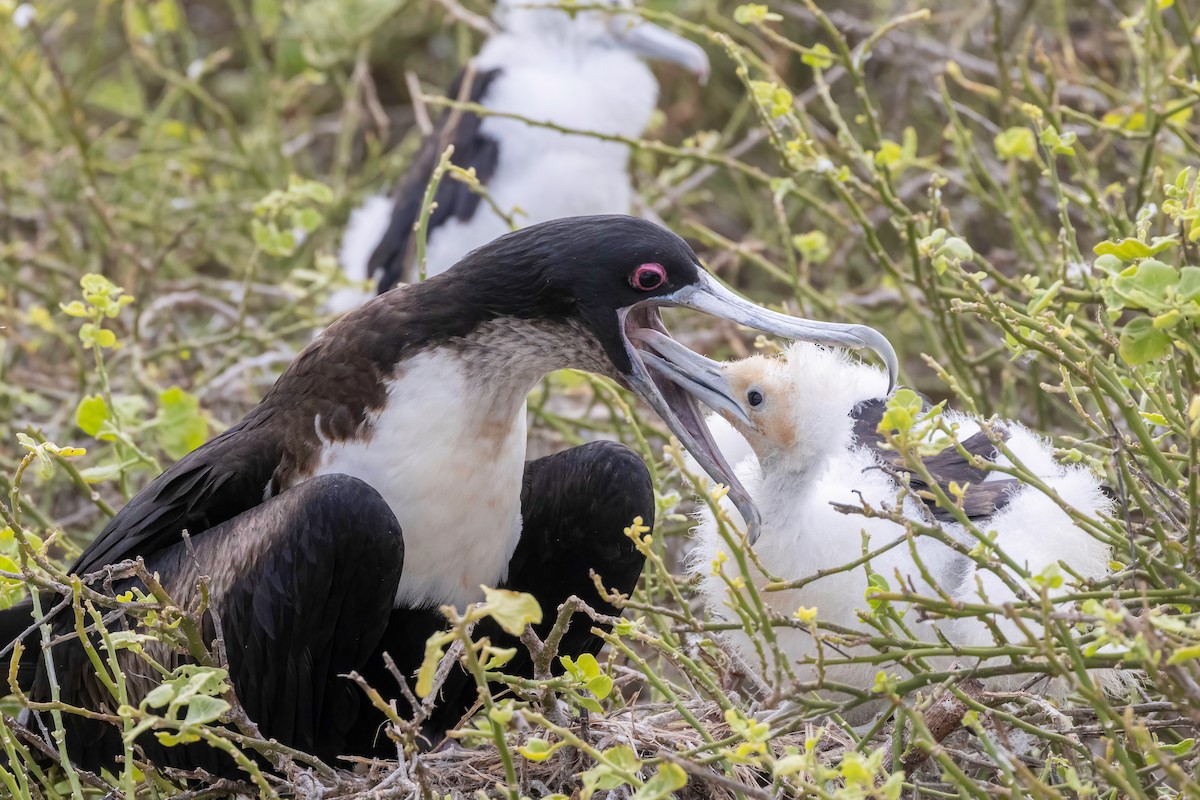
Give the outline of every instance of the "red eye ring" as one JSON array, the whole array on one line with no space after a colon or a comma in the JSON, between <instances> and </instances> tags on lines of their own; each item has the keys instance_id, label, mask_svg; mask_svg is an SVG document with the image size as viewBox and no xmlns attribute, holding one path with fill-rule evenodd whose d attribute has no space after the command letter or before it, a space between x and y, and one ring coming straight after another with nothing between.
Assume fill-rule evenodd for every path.
<instances>
[{"instance_id":1,"label":"red eye ring","mask_svg":"<svg viewBox=\"0 0 1200 800\"><path fill-rule=\"evenodd\" d=\"M632 287L640 291L651 291L660 287L666 280L666 270L661 264L654 262L639 265L629 276L629 282Z\"/></svg>"}]
</instances>

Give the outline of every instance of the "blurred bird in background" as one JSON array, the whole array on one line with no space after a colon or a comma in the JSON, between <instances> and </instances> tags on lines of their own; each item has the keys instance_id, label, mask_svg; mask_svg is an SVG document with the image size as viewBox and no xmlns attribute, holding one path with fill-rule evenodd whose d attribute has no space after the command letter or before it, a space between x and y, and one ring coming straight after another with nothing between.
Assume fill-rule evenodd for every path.
<instances>
[{"instance_id":1,"label":"blurred bird in background","mask_svg":"<svg viewBox=\"0 0 1200 800\"><path fill-rule=\"evenodd\" d=\"M421 277L420 265L416 263L413 228L421 212L423 196L445 147L454 145L453 164L474 171L497 207L520 227L561 217L631 212L635 192L628 172L629 148L623 143L531 125L513 117L617 137L637 137L645 130L658 101L658 84L645 59L676 63L705 81L709 70L708 57L699 45L638 17L628 0L599 0L611 8L569 12L543 0L498 0L495 15L497 31L450 88L449 95L506 116L482 115L459 109L447 109L425 141L393 197L371 196L351 215L339 254L344 271L354 281L372 280L375 294ZM447 178L439 184L428 224L425 276L438 275L467 253L510 230L507 220L463 182ZM372 293L347 289L330 300L330 310L342 311L364 302Z\"/></svg>"}]
</instances>

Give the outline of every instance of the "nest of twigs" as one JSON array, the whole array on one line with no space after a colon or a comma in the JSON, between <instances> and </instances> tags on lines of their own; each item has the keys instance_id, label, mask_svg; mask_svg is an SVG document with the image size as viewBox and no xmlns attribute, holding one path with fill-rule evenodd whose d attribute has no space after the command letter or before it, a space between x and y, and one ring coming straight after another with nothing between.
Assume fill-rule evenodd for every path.
<instances>
[{"instance_id":1,"label":"nest of twigs","mask_svg":"<svg viewBox=\"0 0 1200 800\"><path fill-rule=\"evenodd\" d=\"M684 756L704 749L705 745L734 735L715 702L688 703L685 708L704 728L703 734L669 703L636 703L604 715L582 713L570 722L573 731L600 752L622 745L632 748L644 762L676 763L688 773L688 784L675 795L679 798L727 798L762 795L770 779L753 766L737 765L729 772L703 765L702 758ZM355 771L339 771L336 779L321 781L322 798L397 798L415 796L470 796L480 791L499 795L506 782L505 766L499 750L491 745L465 746L450 738L439 747L401 762L388 761L362 762ZM520 795L534 797L557 794L577 797L583 786L580 774L596 765L592 758L574 747L564 747L545 760L515 759ZM807 739L818 739L823 759L833 764L854 741L836 725L821 726L809 723L790 733L773 738L769 745L776 757L783 757L789 748L803 748ZM530 726L522 726L508 738L510 747L515 751L540 732Z\"/></svg>"}]
</instances>

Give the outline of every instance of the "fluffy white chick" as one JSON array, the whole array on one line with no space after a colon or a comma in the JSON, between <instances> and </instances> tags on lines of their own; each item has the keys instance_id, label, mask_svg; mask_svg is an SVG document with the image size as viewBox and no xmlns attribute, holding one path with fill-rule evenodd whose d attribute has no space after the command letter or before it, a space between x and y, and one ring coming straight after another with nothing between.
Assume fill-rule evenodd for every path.
<instances>
[{"instance_id":1,"label":"fluffy white chick","mask_svg":"<svg viewBox=\"0 0 1200 800\"><path fill-rule=\"evenodd\" d=\"M738 476L762 513L762 527L752 551L763 568L780 581L796 581L863 560L865 533L871 553L898 541L897 545L871 556L868 567L896 589L900 580L926 596L944 593L957 601L979 603L981 589L989 604L1000 606L1019 597L998 575L932 537L918 536L910 549L901 523L840 512L834 504L894 509L901 492L891 460L896 454L881 448L875 430L886 403L888 380L882 371L854 360L846 352L797 343L781 358L755 357L714 367L720 375L709 379L720 415L709 419L716 439L737 466ZM1077 526L1058 503L1034 487L974 467L952 447L927 460L928 469L944 488L953 480L968 488L966 510L979 531L995 533L997 546L1034 577L1059 560L1084 579L1101 579L1108 571L1109 547ZM820 622L861 631L872 630L858 615L869 612L867 563L817 578L800 587L762 593L765 603L779 616L814 607ZM1112 510L1097 478L1083 467L1059 465L1048 443L1017 423L1005 422L1006 444L1016 458L1076 510L1092 518ZM736 620L730 602L730 581L750 580L762 591L769 579L752 563L744 576L710 509L702 509L689 566L698 576L705 601L713 617ZM814 681L818 674L817 663L873 652L869 644L820 647L806 629L775 627L778 644L798 680ZM923 621L911 610L903 620L917 639L936 644L940 636L958 647L990 645L995 638L980 619ZM978 541L944 511L909 494L902 507L903 517L928 524L934 517L951 538L969 547ZM869 690L880 668L904 674L897 664L824 664L824 681ZM1010 464L981 432L977 420L954 412L943 412L968 450L998 464ZM748 668L768 677L777 671L761 636L736 632L728 638ZM1009 620L999 615L994 621L1011 642L1024 643L1027 637ZM1124 674L1106 670L1094 673L1111 692L1127 684ZM1008 688L1028 681L1028 675L992 680L993 688ZM969 668L979 661L962 655L933 661L941 669L955 660ZM1053 695L1064 690L1051 681L1042 687ZM938 587L931 586L918 567L917 557ZM859 708L860 721L874 712L870 705ZM733 520L740 521L735 510L725 503ZM1036 636L1041 628L1025 623Z\"/></svg>"}]
</instances>

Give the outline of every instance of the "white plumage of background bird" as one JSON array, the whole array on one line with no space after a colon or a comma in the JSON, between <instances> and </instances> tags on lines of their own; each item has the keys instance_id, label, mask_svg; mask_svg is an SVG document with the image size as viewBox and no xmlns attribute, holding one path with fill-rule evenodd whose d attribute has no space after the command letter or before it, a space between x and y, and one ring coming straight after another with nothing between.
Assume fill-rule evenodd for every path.
<instances>
[{"instance_id":1,"label":"white plumage of background bird","mask_svg":"<svg viewBox=\"0 0 1200 800\"><path fill-rule=\"evenodd\" d=\"M889 379L881 370L856 362L846 352L797 343L781 358L756 357L715 366L728 382L722 392L738 402L744 415L731 410L708 419L714 436L762 513L761 533L752 548L759 562L778 580L795 581L863 559L863 532L872 552L899 540L899 545L871 557L870 568L897 590L897 576L918 593L937 598L937 589L924 580L899 522L838 511L835 505L894 509L900 490L892 452L881 449L875 430L885 405ZM926 460L933 477L945 487L953 480L968 488L963 509L982 532L994 532L996 545L1034 577L1059 561L1086 582L1108 574L1109 547L1079 526L1053 498L1004 474L979 470L952 448ZM858 615L868 612L866 566L859 565L790 589L762 593L763 600L774 612L788 617L798 609L815 609L818 620L856 630L871 631ZM1111 504L1095 475L1083 467L1059 465L1049 444L1018 423L1003 422L1008 450L1074 510L1090 518L1111 512ZM917 536L914 546L929 574L954 601L1000 605L1019 597L996 573L931 537ZM736 620L730 604L730 582L745 577L761 590L768 580L754 565L744 577L710 509L701 510L689 567L700 576L701 591L712 616ZM977 617L922 622L916 613L906 613L903 620L917 639L937 644L939 633L958 647L992 646L995 637ZM798 680L815 680L818 642L802 627L777 627L774 633ZM902 505L903 518L928 524L935 519L954 540L970 548L979 541L945 511L908 493ZM1012 465L982 433L977 419L945 410L944 419L957 429L957 439L970 451L1001 465ZM869 690L880 668L902 675L898 665L858 664L825 665L824 680ZM748 669L769 676L776 668L744 632L734 632L729 639ZM1107 691L1116 692L1129 684L1128 673L1099 669L1094 674ZM1023 645L1027 638L1013 621L998 615L992 618L1009 642ZM822 648L826 660L871 653L869 645ZM1026 675L990 681L991 688L1011 688L1030 680ZM1035 637L1042 628L1023 620ZM948 667L953 658L934 662L940 668ZM974 666L969 658L959 658L964 667ZM1054 682L1043 689L1054 695Z\"/></svg>"},{"instance_id":2,"label":"white plumage of background bird","mask_svg":"<svg viewBox=\"0 0 1200 800\"><path fill-rule=\"evenodd\" d=\"M470 67L448 92L498 113L610 136L637 137L645 130L657 105L658 84L645 59L676 63L704 80L710 65L701 46L636 16L629 0L599 0L613 9L569 12L543 0L499 0L494 17L500 31L489 37ZM448 109L426 140L394 197L373 196L351 215L339 254L343 269L353 281L372 280L377 292L418 277L411 232L420 212L422 197L442 151L454 144L453 164L474 170L498 208L511 215L519 227L562 217L632 212L634 189L628 170L629 148L623 143L529 125L517 119ZM470 251L509 231L508 222L463 183L447 178L441 182L427 230L426 277L443 272ZM341 291L329 304L332 310L344 310L367 300L374 292Z\"/></svg>"}]
</instances>

